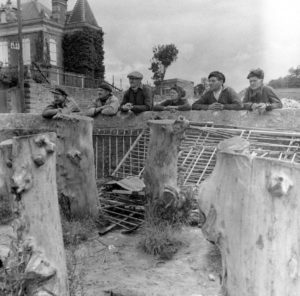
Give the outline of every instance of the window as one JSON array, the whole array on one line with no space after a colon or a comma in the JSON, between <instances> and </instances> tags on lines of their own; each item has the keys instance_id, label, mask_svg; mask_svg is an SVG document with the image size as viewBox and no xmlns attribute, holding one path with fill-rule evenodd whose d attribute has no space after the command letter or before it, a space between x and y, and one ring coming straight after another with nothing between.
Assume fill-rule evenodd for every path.
<instances>
[{"instance_id":1,"label":"window","mask_svg":"<svg viewBox=\"0 0 300 296\"><path fill-rule=\"evenodd\" d=\"M50 59L50 63L51 65L55 65L56 67L57 63L57 51L56 40L52 39L50 39L49 42Z\"/></svg>"},{"instance_id":2,"label":"window","mask_svg":"<svg viewBox=\"0 0 300 296\"><path fill-rule=\"evenodd\" d=\"M7 23L6 17L6 13L4 12L3 11L0 15L0 23Z\"/></svg>"},{"instance_id":3,"label":"window","mask_svg":"<svg viewBox=\"0 0 300 296\"><path fill-rule=\"evenodd\" d=\"M8 66L8 42L4 41L1 41L0 44L0 62L4 63L3 64L3 66Z\"/></svg>"},{"instance_id":4,"label":"window","mask_svg":"<svg viewBox=\"0 0 300 296\"><path fill-rule=\"evenodd\" d=\"M31 60L30 43L30 39L23 39L23 61L24 65L29 65L31 64Z\"/></svg>"}]
</instances>

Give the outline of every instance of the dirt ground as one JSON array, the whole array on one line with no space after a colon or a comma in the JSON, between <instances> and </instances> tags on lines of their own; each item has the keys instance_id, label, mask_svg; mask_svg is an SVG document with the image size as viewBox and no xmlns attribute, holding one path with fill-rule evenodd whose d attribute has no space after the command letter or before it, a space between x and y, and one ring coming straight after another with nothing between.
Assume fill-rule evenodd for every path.
<instances>
[{"instance_id":1,"label":"dirt ground","mask_svg":"<svg viewBox=\"0 0 300 296\"><path fill-rule=\"evenodd\" d=\"M181 237L184 242L183 246L174 256L172 260L168 261L161 261L151 256L144 253L141 249L137 247L141 238L141 230L132 235L124 235L119 231L111 232L101 237L96 235L78 247L75 253L77 260L77 273L80 274L80 286L77 295L92 296L177 296L215 296L220 295L220 285L221 259L219 253L214 246L207 242L203 237L201 229L188 227L182 231Z\"/></svg>"}]
</instances>

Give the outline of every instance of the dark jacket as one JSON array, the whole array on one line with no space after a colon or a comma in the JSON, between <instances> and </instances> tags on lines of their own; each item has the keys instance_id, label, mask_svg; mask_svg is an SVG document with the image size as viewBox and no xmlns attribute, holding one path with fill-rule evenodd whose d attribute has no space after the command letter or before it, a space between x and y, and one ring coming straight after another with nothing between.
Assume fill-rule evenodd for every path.
<instances>
[{"instance_id":1,"label":"dark jacket","mask_svg":"<svg viewBox=\"0 0 300 296\"><path fill-rule=\"evenodd\" d=\"M153 100L151 91L149 87L144 85L142 85L136 90L138 91L134 91L131 87L125 92L122 103L121 102L121 107L127 103L131 103L134 107L130 110L135 113L139 113L152 110L153 104Z\"/></svg>"},{"instance_id":2,"label":"dark jacket","mask_svg":"<svg viewBox=\"0 0 300 296\"><path fill-rule=\"evenodd\" d=\"M238 110L242 109L242 103L238 96L238 95L232 88L228 87L224 87L224 88L221 93L218 100L215 98L212 90L207 91L202 97L193 103L192 108L194 110L208 110L209 106L210 105L217 102L223 104L225 110Z\"/></svg>"},{"instance_id":3,"label":"dark jacket","mask_svg":"<svg viewBox=\"0 0 300 296\"><path fill-rule=\"evenodd\" d=\"M162 111L166 108L163 107L172 106L178 106L178 110L182 111L186 111L191 110L191 106L188 101L188 100L184 98L180 98L176 100L174 100L168 99L154 106L153 109L155 111Z\"/></svg>"},{"instance_id":4,"label":"dark jacket","mask_svg":"<svg viewBox=\"0 0 300 296\"><path fill-rule=\"evenodd\" d=\"M243 102L244 104L244 109L248 110L252 110L252 107L251 109L253 103L265 103L267 104L266 111L269 111L278 108L282 108L282 103L272 88L268 86L263 86L258 89L254 90L249 87L246 90Z\"/></svg>"}]
</instances>

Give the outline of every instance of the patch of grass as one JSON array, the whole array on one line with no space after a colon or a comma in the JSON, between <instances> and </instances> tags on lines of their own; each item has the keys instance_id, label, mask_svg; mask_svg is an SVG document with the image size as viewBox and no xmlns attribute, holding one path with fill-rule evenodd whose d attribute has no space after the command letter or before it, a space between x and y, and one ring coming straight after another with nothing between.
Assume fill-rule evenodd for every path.
<instances>
[{"instance_id":1,"label":"patch of grass","mask_svg":"<svg viewBox=\"0 0 300 296\"><path fill-rule=\"evenodd\" d=\"M152 221L146 221L143 228L144 232L141 240L139 244L143 251L147 253L155 256L163 260L170 260L183 244L182 240L180 238L180 228L176 227L176 228L172 225L166 221L162 221L158 223L152 223Z\"/></svg>"},{"instance_id":2,"label":"patch of grass","mask_svg":"<svg viewBox=\"0 0 300 296\"><path fill-rule=\"evenodd\" d=\"M177 222L170 221L169 219L165 219L160 216L157 211L157 205L150 204L146 205L145 212L145 221L143 227L143 233L141 241L139 243L140 248L145 252L152 255L157 257L163 260L170 260L183 244L181 237L181 229L183 224L177 221Z\"/></svg>"},{"instance_id":3,"label":"patch of grass","mask_svg":"<svg viewBox=\"0 0 300 296\"><path fill-rule=\"evenodd\" d=\"M64 218L62 218L62 223L63 237L64 243L66 247L71 246L75 246L88 239L91 234L95 231L96 227L96 222L92 219L89 217L83 217L79 219L71 219L70 221Z\"/></svg>"}]
</instances>

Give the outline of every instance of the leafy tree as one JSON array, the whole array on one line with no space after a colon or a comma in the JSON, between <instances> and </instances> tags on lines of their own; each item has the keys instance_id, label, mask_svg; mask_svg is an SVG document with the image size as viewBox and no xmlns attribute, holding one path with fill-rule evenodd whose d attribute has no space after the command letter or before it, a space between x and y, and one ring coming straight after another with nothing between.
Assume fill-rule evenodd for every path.
<instances>
[{"instance_id":1,"label":"leafy tree","mask_svg":"<svg viewBox=\"0 0 300 296\"><path fill-rule=\"evenodd\" d=\"M300 88L300 65L295 68L292 67L288 70L289 74L288 76L277 78L279 79L274 79L269 82L269 85L273 87L274 88Z\"/></svg>"},{"instance_id":2,"label":"leafy tree","mask_svg":"<svg viewBox=\"0 0 300 296\"><path fill-rule=\"evenodd\" d=\"M174 44L169 44L165 45L159 45L154 47L153 50L153 56L151 60L151 65L149 69L153 72L153 75L152 80L153 78L155 84L158 85L162 80L163 82L166 72L167 68L175 61L176 61L177 57L179 51L178 50Z\"/></svg>"}]
</instances>

